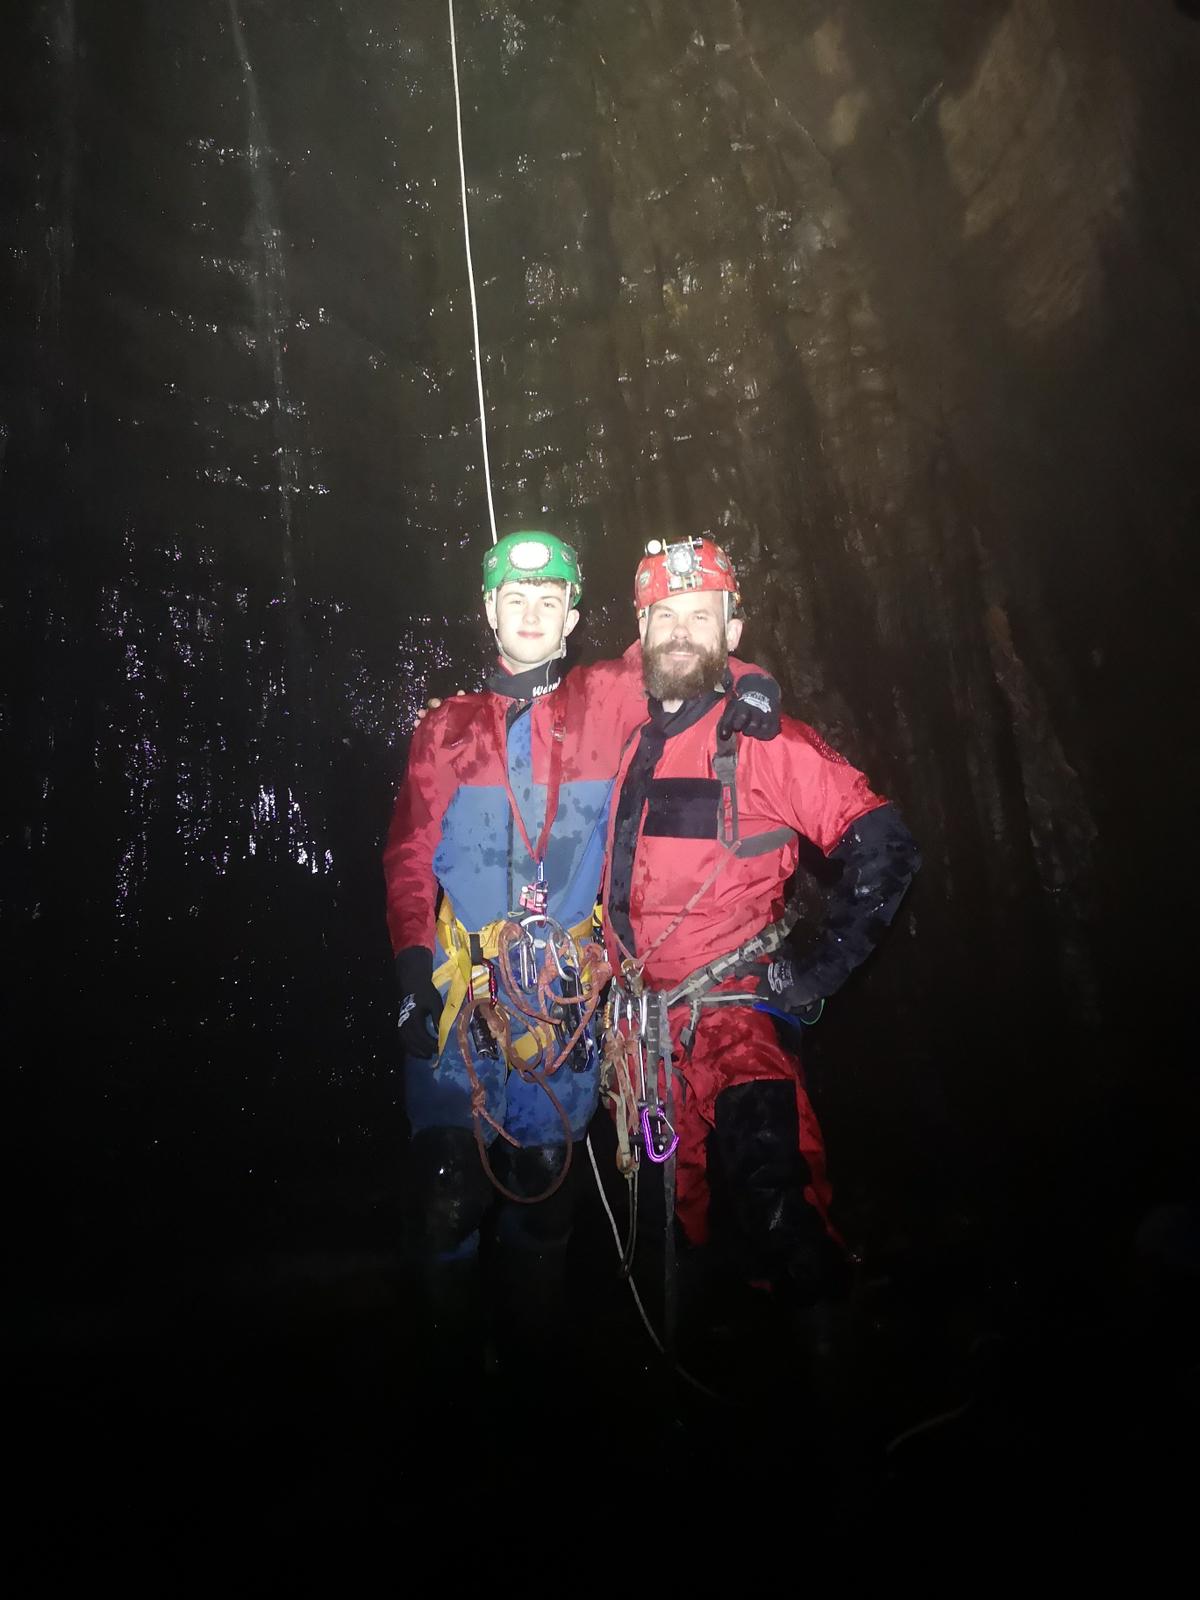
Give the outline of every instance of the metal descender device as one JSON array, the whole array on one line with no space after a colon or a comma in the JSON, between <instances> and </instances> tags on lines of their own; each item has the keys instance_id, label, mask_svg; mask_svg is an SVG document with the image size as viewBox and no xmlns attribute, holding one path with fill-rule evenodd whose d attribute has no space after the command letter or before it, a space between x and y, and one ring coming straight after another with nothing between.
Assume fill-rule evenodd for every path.
<instances>
[{"instance_id":1,"label":"metal descender device","mask_svg":"<svg viewBox=\"0 0 1200 1600\"><path fill-rule=\"evenodd\" d=\"M659 1064L664 1064L668 1086L670 1081L671 1045L666 1009L660 993L646 991L639 971L627 965L622 983L614 984L613 1024L619 1031L622 1018L627 1022L630 1035L636 1042L637 1068L637 1108L642 1150L651 1163L664 1164L674 1155L679 1139L659 1091Z\"/></svg>"},{"instance_id":2,"label":"metal descender device","mask_svg":"<svg viewBox=\"0 0 1200 1600\"><path fill-rule=\"evenodd\" d=\"M528 995L536 994L546 949L550 952L561 992L553 1024L556 1033L565 1040L575 1028L570 1016L583 995L582 961L574 937L559 921L542 910L532 910L521 916L519 911L510 912L508 920L520 929L520 937L515 943L518 980ZM592 1063L595 1048L589 1035L585 1033L576 1044L567 1063L573 1072L585 1071Z\"/></svg>"}]
</instances>

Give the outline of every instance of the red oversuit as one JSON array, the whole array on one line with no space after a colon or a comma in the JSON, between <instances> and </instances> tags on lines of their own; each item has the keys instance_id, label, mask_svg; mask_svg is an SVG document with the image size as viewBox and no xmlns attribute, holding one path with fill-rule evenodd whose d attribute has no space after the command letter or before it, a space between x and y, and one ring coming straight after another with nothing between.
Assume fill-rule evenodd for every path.
<instances>
[{"instance_id":1,"label":"red oversuit","mask_svg":"<svg viewBox=\"0 0 1200 1600\"><path fill-rule=\"evenodd\" d=\"M811 966L815 997L830 992L868 951L875 932L863 919L873 914L880 929L888 922L915 866L915 848L885 800L808 726L784 717L780 736L769 742L737 741L736 802L744 853L735 855L720 841L721 786L713 767L721 699L714 693L686 703L673 715L651 699L651 718L623 754L609 825L609 860L605 894L605 930L614 971L629 957L644 961L643 979L650 990L669 990L693 971L736 949L781 916L798 856L797 834L803 834L827 855L842 849L850 876ZM797 1056L781 1045L773 1017L749 1006L704 1007L689 1051L679 1038L690 1017L687 1005L677 1005L670 1012L674 1069L684 1082L676 1097L676 1211L689 1242L702 1244L708 1236L708 1152L720 1095L742 1084L771 1082L793 1086L799 1148L808 1169L803 1196L828 1225L829 1190L822 1139ZM884 809L889 819L886 872L860 871L866 856L855 864L856 824ZM721 989L746 992L768 973L765 960L751 979L728 979ZM778 836L756 852L754 839L774 833ZM742 1137L752 1146L760 1136L752 1129ZM879 849L865 851L877 868Z\"/></svg>"}]
</instances>

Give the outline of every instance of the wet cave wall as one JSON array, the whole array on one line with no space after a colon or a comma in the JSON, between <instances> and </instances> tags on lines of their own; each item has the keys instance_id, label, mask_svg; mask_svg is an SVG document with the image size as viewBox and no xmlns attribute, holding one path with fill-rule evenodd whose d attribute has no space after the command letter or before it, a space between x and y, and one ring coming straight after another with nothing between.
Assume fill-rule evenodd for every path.
<instances>
[{"instance_id":1,"label":"wet cave wall","mask_svg":"<svg viewBox=\"0 0 1200 1600\"><path fill-rule=\"evenodd\" d=\"M958 1227L1029 1236L1132 1226L1140 1207L1188 1193L1196 1101L1185 1065L1197 454L1199 28L1170 0L909 0L470 0L456 9L494 499L500 528L547 525L578 541L588 583L582 655L615 652L631 638L630 574L646 537L711 530L735 555L747 600L746 652L777 672L790 710L816 725L898 803L924 847L925 867L889 942L813 1035L810 1061L847 1219L867 1240L950 1238ZM404 1124L377 854L416 710L426 694L477 684L489 653L473 607L487 530L444 3L46 0L10 10L4 21L0 417L6 823L0 884L16 1160L46 1283L100 1283L188 1251L228 1258L256 1239L396 1237Z\"/></svg>"}]
</instances>

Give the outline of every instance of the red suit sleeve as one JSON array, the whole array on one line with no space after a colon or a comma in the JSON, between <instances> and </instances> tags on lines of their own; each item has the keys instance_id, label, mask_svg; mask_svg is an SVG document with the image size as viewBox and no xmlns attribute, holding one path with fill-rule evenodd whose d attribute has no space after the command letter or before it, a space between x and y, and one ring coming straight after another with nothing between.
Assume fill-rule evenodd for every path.
<instances>
[{"instance_id":1,"label":"red suit sleeve","mask_svg":"<svg viewBox=\"0 0 1200 1600\"><path fill-rule=\"evenodd\" d=\"M828 855L858 818L888 803L872 791L864 774L852 766L806 724L784 716L779 737L767 743L742 742L741 750L750 767L751 779L760 796L764 813L792 826Z\"/></svg>"},{"instance_id":2,"label":"red suit sleeve","mask_svg":"<svg viewBox=\"0 0 1200 1600\"><path fill-rule=\"evenodd\" d=\"M597 748L604 747L615 772L617 761L627 739L647 718L647 709L641 671L640 645L634 644L621 657L574 668L567 678L583 707L588 733L596 738Z\"/></svg>"},{"instance_id":3,"label":"red suit sleeve","mask_svg":"<svg viewBox=\"0 0 1200 1600\"><path fill-rule=\"evenodd\" d=\"M432 860L440 839L443 816L453 794L455 779L441 751L440 732L444 719L434 711L419 724L412 738L406 771L399 790L383 854L388 926L394 953L417 944L433 951L438 888Z\"/></svg>"},{"instance_id":4,"label":"red suit sleeve","mask_svg":"<svg viewBox=\"0 0 1200 1600\"><path fill-rule=\"evenodd\" d=\"M867 959L891 922L921 861L920 850L892 805L870 789L865 776L832 750L812 728L786 717L779 737L769 744L743 746L757 801L768 814L786 820L841 865L841 872L829 895L825 918L817 939L787 980L783 998L791 1010L837 993L854 969Z\"/></svg>"}]
</instances>

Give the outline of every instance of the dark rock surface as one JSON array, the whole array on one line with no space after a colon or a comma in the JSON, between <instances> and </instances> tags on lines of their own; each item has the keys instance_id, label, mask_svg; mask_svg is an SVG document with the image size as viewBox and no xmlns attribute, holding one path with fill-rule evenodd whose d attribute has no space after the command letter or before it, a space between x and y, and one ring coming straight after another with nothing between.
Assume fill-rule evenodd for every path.
<instances>
[{"instance_id":1,"label":"dark rock surface","mask_svg":"<svg viewBox=\"0 0 1200 1600\"><path fill-rule=\"evenodd\" d=\"M750 618L745 652L777 671L789 710L814 723L903 808L927 862L889 944L816 1030L809 1061L847 1231L865 1253L864 1282L839 1335L840 1515L881 1523L934 1487L1103 1463L1129 1449L1164 1464L1182 1417L1195 1424L1196 1109L1189 1040L1197 514L1200 42L1192 5L1111 0L621 0L473 0L456 8L496 518L574 535L588 578L585 654L610 653L631 637L627 582L646 536L712 529L738 560ZM413 716L426 693L476 683L488 652L473 613L486 526L444 4L22 0L3 26L0 429L6 814L1 890L19 1303L10 1325L45 1469L94 1494L123 1439L152 1481L156 1459L211 1485L229 1463L279 1483L278 1526L404 1502L378 1488L413 1459L398 1199L404 1135L377 854ZM599 1209L583 1230L581 1279L604 1299ZM617 1346L632 1354L638 1334L606 1300ZM675 1401L651 1376L668 1447ZM358 1475L327 1480L332 1451Z\"/></svg>"}]
</instances>

